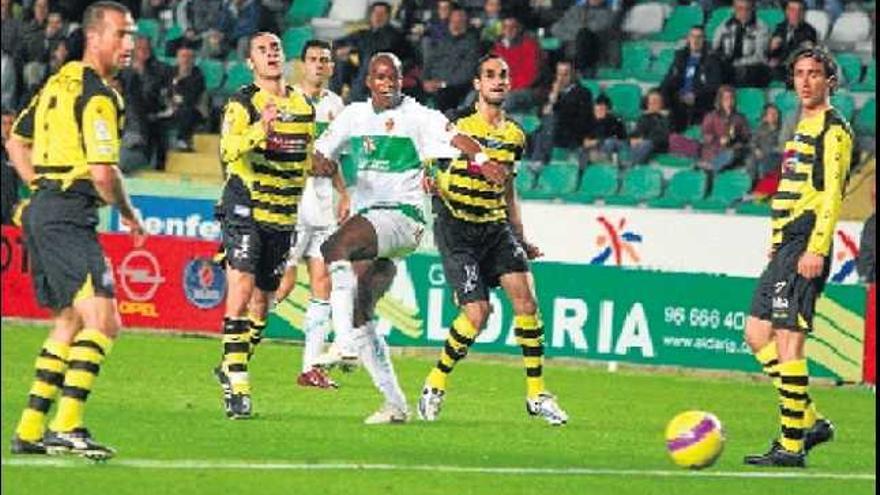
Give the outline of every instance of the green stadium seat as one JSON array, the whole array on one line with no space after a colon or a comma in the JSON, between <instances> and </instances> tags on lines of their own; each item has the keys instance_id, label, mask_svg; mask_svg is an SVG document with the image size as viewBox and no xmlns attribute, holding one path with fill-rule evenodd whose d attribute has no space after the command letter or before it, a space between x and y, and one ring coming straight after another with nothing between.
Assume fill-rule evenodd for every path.
<instances>
[{"instance_id":1,"label":"green stadium seat","mask_svg":"<svg viewBox=\"0 0 880 495\"><path fill-rule=\"evenodd\" d=\"M227 66L226 79L222 87L223 92L226 94L231 94L238 90L241 86L249 84L253 82L253 75L251 71L244 62L232 62Z\"/></svg>"},{"instance_id":2,"label":"green stadium seat","mask_svg":"<svg viewBox=\"0 0 880 495\"><path fill-rule=\"evenodd\" d=\"M779 109L783 120L797 110L799 103L798 98L795 92L790 90L786 90L777 94L774 99L774 102Z\"/></svg>"},{"instance_id":3,"label":"green stadium seat","mask_svg":"<svg viewBox=\"0 0 880 495\"><path fill-rule=\"evenodd\" d=\"M618 83L612 85L606 89L605 93L612 102L615 113L625 120L633 121L638 119L641 113L641 99L642 97L640 85L629 83Z\"/></svg>"},{"instance_id":4,"label":"green stadium seat","mask_svg":"<svg viewBox=\"0 0 880 495\"><path fill-rule=\"evenodd\" d=\"M838 53L835 58L843 75L843 85L850 87L857 84L861 80L862 64L860 57L853 53Z\"/></svg>"},{"instance_id":5,"label":"green stadium seat","mask_svg":"<svg viewBox=\"0 0 880 495\"><path fill-rule=\"evenodd\" d=\"M702 130L700 125L690 125L682 134L687 137L698 141L702 141Z\"/></svg>"},{"instance_id":6,"label":"green stadium seat","mask_svg":"<svg viewBox=\"0 0 880 495\"><path fill-rule=\"evenodd\" d=\"M876 88L876 61L872 60L866 67L865 73L861 82L851 86L851 90L858 91L875 92Z\"/></svg>"},{"instance_id":7,"label":"green stadium seat","mask_svg":"<svg viewBox=\"0 0 880 495\"><path fill-rule=\"evenodd\" d=\"M537 187L528 195L534 199L561 199L567 195L575 191L577 186L578 168L576 164L560 162L551 162L542 168L538 176L538 180Z\"/></svg>"},{"instance_id":8,"label":"green stadium seat","mask_svg":"<svg viewBox=\"0 0 880 495\"><path fill-rule=\"evenodd\" d=\"M143 19L138 19L136 23L138 35L144 37L149 38L151 42L151 46L155 49L158 45L160 40L160 27L158 21L154 19L149 19L141 18Z\"/></svg>"},{"instance_id":9,"label":"green stadium seat","mask_svg":"<svg viewBox=\"0 0 880 495\"><path fill-rule=\"evenodd\" d=\"M529 135L536 131L540 126L541 122L539 117L533 114L511 114L510 118L516 122L522 127L524 132Z\"/></svg>"},{"instance_id":10,"label":"green stadium seat","mask_svg":"<svg viewBox=\"0 0 880 495\"><path fill-rule=\"evenodd\" d=\"M780 9L776 8L761 8L757 10L757 18L763 22L771 33L773 32L777 24L783 21L785 18L784 12Z\"/></svg>"},{"instance_id":11,"label":"green stadium seat","mask_svg":"<svg viewBox=\"0 0 880 495\"><path fill-rule=\"evenodd\" d=\"M681 168L689 168L693 166L696 160L695 158L688 157L666 153L659 153L654 155L653 159L657 162L658 165L666 167Z\"/></svg>"},{"instance_id":12,"label":"green stadium seat","mask_svg":"<svg viewBox=\"0 0 880 495\"><path fill-rule=\"evenodd\" d=\"M663 208L680 208L691 204L702 199L705 195L707 186L707 178L706 173L701 170L682 170L674 175L669 182L663 196L655 199L648 202L649 206Z\"/></svg>"},{"instance_id":13,"label":"green stadium seat","mask_svg":"<svg viewBox=\"0 0 880 495\"><path fill-rule=\"evenodd\" d=\"M639 41L632 41L628 42L624 42L621 51L621 66L619 69L607 68L599 68L598 75L600 79L624 79L629 77L638 78L647 73L649 69L651 61L651 50L647 43Z\"/></svg>"},{"instance_id":14,"label":"green stadium seat","mask_svg":"<svg viewBox=\"0 0 880 495\"><path fill-rule=\"evenodd\" d=\"M529 199L530 197L529 193L535 188L535 174L523 163L518 167L515 179L515 185L517 190L522 197Z\"/></svg>"},{"instance_id":15,"label":"green stadium seat","mask_svg":"<svg viewBox=\"0 0 880 495\"><path fill-rule=\"evenodd\" d=\"M183 36L184 30L180 25L174 24L164 32L163 39L164 43L175 40Z\"/></svg>"},{"instance_id":16,"label":"green stadium seat","mask_svg":"<svg viewBox=\"0 0 880 495\"><path fill-rule=\"evenodd\" d=\"M602 88L598 80L588 79L585 78L580 80L580 85L590 91L594 101L598 95L602 93Z\"/></svg>"},{"instance_id":17,"label":"green stadium seat","mask_svg":"<svg viewBox=\"0 0 880 495\"><path fill-rule=\"evenodd\" d=\"M867 101L858 112L853 124L855 131L860 135L874 136L876 129L876 99L873 97Z\"/></svg>"},{"instance_id":18,"label":"green stadium seat","mask_svg":"<svg viewBox=\"0 0 880 495\"><path fill-rule=\"evenodd\" d=\"M753 129L757 127L760 122L764 106L766 102L765 95L765 91L760 88L745 87L736 89L736 102L738 111L744 115Z\"/></svg>"},{"instance_id":19,"label":"green stadium seat","mask_svg":"<svg viewBox=\"0 0 880 495\"><path fill-rule=\"evenodd\" d=\"M206 90L211 91L217 90L221 87L225 73L225 71L223 63L219 61L210 59L203 59L198 62L198 66L204 75Z\"/></svg>"},{"instance_id":20,"label":"green stadium seat","mask_svg":"<svg viewBox=\"0 0 880 495\"><path fill-rule=\"evenodd\" d=\"M634 205L652 200L660 196L662 192L663 180L662 173L658 168L649 166L636 166L628 171L624 176L622 187L618 195L607 198L606 203L616 205Z\"/></svg>"},{"instance_id":21,"label":"green stadium seat","mask_svg":"<svg viewBox=\"0 0 880 495\"><path fill-rule=\"evenodd\" d=\"M586 168L581 179L581 184L575 192L568 195L565 199L580 203L592 203L600 199L604 199L612 196L617 192L618 186L618 168L611 164L593 164Z\"/></svg>"},{"instance_id":22,"label":"green stadium seat","mask_svg":"<svg viewBox=\"0 0 880 495\"><path fill-rule=\"evenodd\" d=\"M837 91L831 98L831 103L841 114L847 121L851 121L855 112L855 103L852 95L845 92Z\"/></svg>"},{"instance_id":23,"label":"green stadium seat","mask_svg":"<svg viewBox=\"0 0 880 495\"><path fill-rule=\"evenodd\" d=\"M552 51L557 50L561 47L562 43L560 39L553 37L544 37L539 40L540 46L542 50L547 51Z\"/></svg>"},{"instance_id":24,"label":"green stadium seat","mask_svg":"<svg viewBox=\"0 0 880 495\"><path fill-rule=\"evenodd\" d=\"M715 178L711 193L708 198L693 203L694 208L702 210L719 211L723 211L734 206L735 203L739 201L750 191L752 184L751 178L747 172L740 170L730 170L718 174Z\"/></svg>"},{"instance_id":25,"label":"green stadium seat","mask_svg":"<svg viewBox=\"0 0 880 495\"><path fill-rule=\"evenodd\" d=\"M701 8L697 5L676 5L667 19L665 23L662 31L652 38L657 41L677 42L685 38L691 28L695 25L702 25L704 16Z\"/></svg>"},{"instance_id":26,"label":"green stadium seat","mask_svg":"<svg viewBox=\"0 0 880 495\"><path fill-rule=\"evenodd\" d=\"M329 7L329 0L297 0L292 2L285 15L285 20L289 26L296 26L308 23L312 18L319 17L324 17Z\"/></svg>"},{"instance_id":27,"label":"green stadium seat","mask_svg":"<svg viewBox=\"0 0 880 495\"><path fill-rule=\"evenodd\" d=\"M732 7L718 7L713 10L706 24L706 31L707 43L711 46L715 31L722 23L732 16L733 11Z\"/></svg>"},{"instance_id":28,"label":"green stadium seat","mask_svg":"<svg viewBox=\"0 0 880 495\"><path fill-rule=\"evenodd\" d=\"M295 58L299 58L301 52L307 41L313 38L313 31L311 26L289 27L282 35L282 43L286 60L290 60Z\"/></svg>"},{"instance_id":29,"label":"green stadium seat","mask_svg":"<svg viewBox=\"0 0 880 495\"><path fill-rule=\"evenodd\" d=\"M651 82L661 82L666 75L670 67L674 61L676 49L672 47L668 47L661 50L651 64L650 69L644 74L636 76L638 79Z\"/></svg>"},{"instance_id":30,"label":"green stadium seat","mask_svg":"<svg viewBox=\"0 0 880 495\"><path fill-rule=\"evenodd\" d=\"M735 211L740 214L759 216L771 216L771 209L769 203L766 201L747 201L737 206Z\"/></svg>"},{"instance_id":31,"label":"green stadium seat","mask_svg":"<svg viewBox=\"0 0 880 495\"><path fill-rule=\"evenodd\" d=\"M572 153L569 149L557 147L553 147L551 151L551 155L550 162L566 162L571 161L572 157Z\"/></svg>"}]
</instances>

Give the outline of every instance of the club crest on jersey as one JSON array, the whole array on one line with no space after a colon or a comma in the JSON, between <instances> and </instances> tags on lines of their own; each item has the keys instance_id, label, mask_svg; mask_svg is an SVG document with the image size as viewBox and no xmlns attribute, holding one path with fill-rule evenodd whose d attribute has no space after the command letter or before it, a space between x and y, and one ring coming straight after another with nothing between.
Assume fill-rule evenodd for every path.
<instances>
[{"instance_id":1,"label":"club crest on jersey","mask_svg":"<svg viewBox=\"0 0 880 495\"><path fill-rule=\"evenodd\" d=\"M796 151L788 149L784 153L782 159L782 169L783 173L793 173L797 162L796 155Z\"/></svg>"},{"instance_id":2,"label":"club crest on jersey","mask_svg":"<svg viewBox=\"0 0 880 495\"><path fill-rule=\"evenodd\" d=\"M396 124L392 118L388 118L385 123L385 128L386 132L391 132Z\"/></svg>"}]
</instances>

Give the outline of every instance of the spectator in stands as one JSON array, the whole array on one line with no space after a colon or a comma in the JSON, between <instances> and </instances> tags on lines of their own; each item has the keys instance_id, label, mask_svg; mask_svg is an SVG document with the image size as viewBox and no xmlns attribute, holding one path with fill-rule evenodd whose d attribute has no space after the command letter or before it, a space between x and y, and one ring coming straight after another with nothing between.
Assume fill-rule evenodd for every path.
<instances>
[{"instance_id":1,"label":"spectator in stands","mask_svg":"<svg viewBox=\"0 0 880 495\"><path fill-rule=\"evenodd\" d=\"M523 23L513 14L507 13L502 20L502 35L491 51L504 59L510 70L511 90L505 103L506 110L513 112L528 110L535 104L533 85L539 76L540 66L543 61L543 54L536 40L524 32Z\"/></svg>"},{"instance_id":2,"label":"spectator in stands","mask_svg":"<svg viewBox=\"0 0 880 495\"><path fill-rule=\"evenodd\" d=\"M817 33L814 27L805 21L806 6L803 0L787 0L785 4L785 19L776 26L770 39L768 54L768 64L772 69L774 79L785 80L787 71L785 63L790 53L798 47L805 43L817 43Z\"/></svg>"},{"instance_id":3,"label":"spectator in stands","mask_svg":"<svg viewBox=\"0 0 880 495\"><path fill-rule=\"evenodd\" d=\"M171 86L171 106L173 110L171 125L176 131L176 137L174 148L179 151L193 151L192 137L196 126L204 119L198 107L205 90L205 81L202 72L195 64L195 54L193 49L185 45L179 48L176 55L176 72L172 75Z\"/></svg>"},{"instance_id":4,"label":"spectator in stands","mask_svg":"<svg viewBox=\"0 0 880 495\"><path fill-rule=\"evenodd\" d=\"M2 148L0 148L0 205L0 210L0 222L4 225L11 225L14 209L18 199L18 194L21 181L10 160L5 147L6 141L9 137L16 114L10 107L2 107L2 126L0 126L0 131L2 131Z\"/></svg>"},{"instance_id":5,"label":"spectator in stands","mask_svg":"<svg viewBox=\"0 0 880 495\"><path fill-rule=\"evenodd\" d=\"M46 45L46 35L49 12L49 0L35 0L33 4L33 17L24 25L19 53L16 57L23 72L24 93L27 97L34 92L37 87L44 79L46 74L48 58L48 53Z\"/></svg>"},{"instance_id":6,"label":"spectator in stands","mask_svg":"<svg viewBox=\"0 0 880 495\"><path fill-rule=\"evenodd\" d=\"M645 164L653 153L664 152L668 149L668 142L671 128L661 91L657 89L651 89L645 97L643 104L644 112L637 122L636 127L629 139L630 151L630 165Z\"/></svg>"},{"instance_id":7,"label":"spectator in stands","mask_svg":"<svg viewBox=\"0 0 880 495\"><path fill-rule=\"evenodd\" d=\"M613 106L611 101L605 94L601 94L595 99L594 112L594 121L582 143L583 147L579 160L582 168L590 162L611 160L617 166L620 162L618 152L626 143L627 135L625 124L621 118L613 113Z\"/></svg>"},{"instance_id":8,"label":"spectator in stands","mask_svg":"<svg viewBox=\"0 0 880 495\"><path fill-rule=\"evenodd\" d=\"M764 106L760 125L752 136L747 158L746 165L754 180L758 180L767 174L779 168L781 159L779 143L779 136L781 132L781 121L779 109L775 104L769 103Z\"/></svg>"},{"instance_id":9,"label":"spectator in stands","mask_svg":"<svg viewBox=\"0 0 880 495\"><path fill-rule=\"evenodd\" d=\"M196 33L205 33L211 29L218 27L223 10L223 0L188 0L186 7L186 13L185 18L188 26L194 29Z\"/></svg>"},{"instance_id":10,"label":"spectator in stands","mask_svg":"<svg viewBox=\"0 0 880 495\"><path fill-rule=\"evenodd\" d=\"M562 60L556 63L555 76L548 93L547 100L541 109L541 126L535 135L532 150L532 158L544 164L549 163L553 147L574 150L579 148L593 125L593 105L591 92L579 84L576 79L572 61Z\"/></svg>"},{"instance_id":11,"label":"spectator in stands","mask_svg":"<svg viewBox=\"0 0 880 495\"><path fill-rule=\"evenodd\" d=\"M676 52L674 60L661 84L661 90L669 107L673 130L680 131L691 125L700 123L704 115L712 109L716 91L721 83L721 67L719 61L709 50L705 40L705 29L701 26L693 26L686 39L686 46Z\"/></svg>"},{"instance_id":12,"label":"spectator in stands","mask_svg":"<svg viewBox=\"0 0 880 495\"><path fill-rule=\"evenodd\" d=\"M767 62L767 51L769 39L768 29L763 22L757 18L752 0L734 0L733 15L719 26L715 32L712 47L721 60L725 83L740 87L748 86L755 87L767 87L770 77L770 72Z\"/></svg>"},{"instance_id":13,"label":"spectator in stands","mask_svg":"<svg viewBox=\"0 0 880 495\"><path fill-rule=\"evenodd\" d=\"M349 101L358 101L365 100L368 95L365 83L369 60L377 52L392 52L400 58L404 65L404 72L413 62L413 52L406 39L403 32L390 24L391 10L390 4L383 1L372 3L369 9L369 27L339 40L336 44L336 69L331 87L334 92L342 95L342 87L347 84L351 87ZM357 53L360 64L356 66L350 59L352 52Z\"/></svg>"},{"instance_id":14,"label":"spectator in stands","mask_svg":"<svg viewBox=\"0 0 880 495\"><path fill-rule=\"evenodd\" d=\"M430 43L439 41L448 36L449 33L448 28L453 7L459 7L450 0L437 0L433 11L425 26L425 31L423 41Z\"/></svg>"},{"instance_id":15,"label":"spectator in stands","mask_svg":"<svg viewBox=\"0 0 880 495\"><path fill-rule=\"evenodd\" d=\"M750 140L750 131L746 118L736 110L735 88L728 85L723 85L719 88L716 98L715 109L705 116L702 125L703 146L701 152L701 160L697 165L711 172L717 172L740 164L746 153L746 146Z\"/></svg>"},{"instance_id":16,"label":"spectator in stands","mask_svg":"<svg viewBox=\"0 0 880 495\"><path fill-rule=\"evenodd\" d=\"M225 42L224 33L216 29L210 29L202 34L202 41L201 48L199 52L199 58L216 60L221 61L225 60L229 52L227 44Z\"/></svg>"},{"instance_id":17,"label":"spectator in stands","mask_svg":"<svg viewBox=\"0 0 880 495\"><path fill-rule=\"evenodd\" d=\"M167 150L168 146L165 134L165 128L162 124L162 119L166 119L171 116L172 112L168 96L172 69L160 61L153 55L149 37L138 37L135 41L131 67L123 69L123 73L130 70L137 73L140 84L140 100L148 123L146 135L146 153L153 167L159 170L164 170Z\"/></svg>"},{"instance_id":18,"label":"spectator in stands","mask_svg":"<svg viewBox=\"0 0 880 495\"><path fill-rule=\"evenodd\" d=\"M17 70L14 59L6 51L0 52L0 88L2 88L2 97L0 97L0 104L2 104L2 108L12 109L18 107L18 91Z\"/></svg>"},{"instance_id":19,"label":"spectator in stands","mask_svg":"<svg viewBox=\"0 0 880 495\"><path fill-rule=\"evenodd\" d=\"M260 0L226 0L217 28L226 34L226 40L230 49L237 51L242 59L247 58L247 43L250 37L260 30L263 8Z\"/></svg>"},{"instance_id":20,"label":"spectator in stands","mask_svg":"<svg viewBox=\"0 0 880 495\"><path fill-rule=\"evenodd\" d=\"M147 144L147 129L148 123L142 99L142 85L139 74L133 70L121 70L109 83L122 95L125 103L125 124L122 130L119 165L120 169L126 173L148 165L150 161Z\"/></svg>"},{"instance_id":21,"label":"spectator in stands","mask_svg":"<svg viewBox=\"0 0 880 495\"><path fill-rule=\"evenodd\" d=\"M422 85L425 92L433 96L436 108L442 112L456 108L471 89L473 77L480 55L480 43L477 33L469 28L466 11L462 7L455 5L449 16L448 35L430 43L430 49L425 53Z\"/></svg>"},{"instance_id":22,"label":"spectator in stands","mask_svg":"<svg viewBox=\"0 0 880 495\"><path fill-rule=\"evenodd\" d=\"M0 26L0 51L11 57L15 57L18 53L24 30L24 24L21 19L15 16L13 10L13 4L12 0L0 0L0 19L2 19L2 26Z\"/></svg>"},{"instance_id":23,"label":"spectator in stands","mask_svg":"<svg viewBox=\"0 0 880 495\"><path fill-rule=\"evenodd\" d=\"M481 37L481 41L489 47L493 45L497 42L501 35L501 8L502 10L501 0L485 0L482 10L478 16L474 16L472 20L472 24L475 28L480 29Z\"/></svg>"},{"instance_id":24,"label":"spectator in stands","mask_svg":"<svg viewBox=\"0 0 880 495\"><path fill-rule=\"evenodd\" d=\"M619 15L608 7L605 0L578 0L569 7L558 21L551 26L550 33L564 43L564 55L576 61L576 68L582 72L594 67L596 63L604 63L610 65L617 65L619 61Z\"/></svg>"},{"instance_id":25,"label":"spectator in stands","mask_svg":"<svg viewBox=\"0 0 880 495\"><path fill-rule=\"evenodd\" d=\"M179 48L185 45L197 52L200 50L202 43L202 37L192 28L186 28L181 36L166 42L165 48L165 56L175 56Z\"/></svg>"},{"instance_id":26,"label":"spectator in stands","mask_svg":"<svg viewBox=\"0 0 880 495\"><path fill-rule=\"evenodd\" d=\"M860 282L870 284L875 283L876 255L876 211L873 211L870 216L866 221L862 229L858 256L856 260L856 267ZM872 184L872 190L871 197L876 209L876 186Z\"/></svg>"}]
</instances>

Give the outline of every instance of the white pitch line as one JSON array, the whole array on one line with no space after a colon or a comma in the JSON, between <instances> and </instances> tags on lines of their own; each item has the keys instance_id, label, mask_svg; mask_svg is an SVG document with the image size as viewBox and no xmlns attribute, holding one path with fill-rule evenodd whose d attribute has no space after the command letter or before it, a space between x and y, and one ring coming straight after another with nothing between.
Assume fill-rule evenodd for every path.
<instances>
[{"instance_id":1,"label":"white pitch line","mask_svg":"<svg viewBox=\"0 0 880 495\"><path fill-rule=\"evenodd\" d=\"M325 463L259 462L216 460L172 460L126 459L108 460L107 465L145 469L189 470L224 469L291 471L414 471L479 474L514 475L617 476L668 477L736 478L769 479L822 479L831 480L876 481L875 474L815 472L801 471L733 471L646 470L572 467L564 468L495 467L479 467L444 465L367 464L339 462ZM87 466L89 462L74 458L17 458L2 459L3 466L19 466L73 468Z\"/></svg>"}]
</instances>

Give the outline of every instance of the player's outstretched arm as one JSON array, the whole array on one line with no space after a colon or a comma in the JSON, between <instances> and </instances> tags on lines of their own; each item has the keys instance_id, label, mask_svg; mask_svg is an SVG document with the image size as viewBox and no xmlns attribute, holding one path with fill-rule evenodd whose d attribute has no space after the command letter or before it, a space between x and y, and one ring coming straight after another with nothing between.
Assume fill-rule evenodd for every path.
<instances>
[{"instance_id":1,"label":"player's outstretched arm","mask_svg":"<svg viewBox=\"0 0 880 495\"><path fill-rule=\"evenodd\" d=\"M480 172L488 181L500 185L506 183L509 173L508 168L494 160L489 159L487 155L483 152L481 145L471 137L463 134L456 134L452 139L451 144L465 154L471 162L480 168Z\"/></svg>"}]
</instances>

